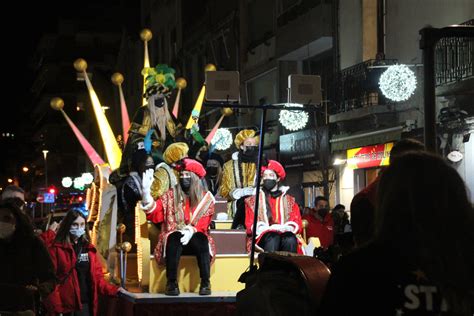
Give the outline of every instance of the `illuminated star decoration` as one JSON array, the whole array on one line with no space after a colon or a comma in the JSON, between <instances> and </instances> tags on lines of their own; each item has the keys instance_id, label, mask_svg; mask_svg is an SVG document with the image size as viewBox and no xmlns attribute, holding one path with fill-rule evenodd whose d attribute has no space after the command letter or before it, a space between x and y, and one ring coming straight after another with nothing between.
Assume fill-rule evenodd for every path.
<instances>
[{"instance_id":1,"label":"illuminated star decoration","mask_svg":"<svg viewBox=\"0 0 474 316\"><path fill-rule=\"evenodd\" d=\"M216 132L214 136L211 141L211 145L214 147L218 150L225 150L229 148L232 144L233 140L232 139L232 134L228 129L224 128L219 128Z\"/></svg>"},{"instance_id":2,"label":"illuminated star decoration","mask_svg":"<svg viewBox=\"0 0 474 316\"><path fill-rule=\"evenodd\" d=\"M381 76L379 80L379 86L384 96L393 101L407 101L414 92L416 88L417 81L414 72L405 65L392 65L387 68Z\"/></svg>"},{"instance_id":3,"label":"illuminated star decoration","mask_svg":"<svg viewBox=\"0 0 474 316\"><path fill-rule=\"evenodd\" d=\"M309 117L307 113L303 111L287 110L282 110L279 115L279 120L282 125L288 130L293 131L299 130L305 127L308 121ZM302 104L291 103L287 103L284 107L303 107Z\"/></svg>"}]
</instances>

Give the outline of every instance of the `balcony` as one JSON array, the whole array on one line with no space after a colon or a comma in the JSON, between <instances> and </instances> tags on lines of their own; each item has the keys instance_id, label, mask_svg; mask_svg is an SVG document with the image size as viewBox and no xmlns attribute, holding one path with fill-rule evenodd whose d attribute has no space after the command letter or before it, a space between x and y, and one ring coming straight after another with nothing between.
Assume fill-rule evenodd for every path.
<instances>
[{"instance_id":1,"label":"balcony","mask_svg":"<svg viewBox=\"0 0 474 316\"><path fill-rule=\"evenodd\" d=\"M441 39L435 47L435 63L436 85L438 87L460 82L467 79L474 79L474 39L462 37L458 38L452 37ZM474 25L474 19L473 19L461 24L462 25ZM439 94L446 94L446 89L440 89L442 90Z\"/></svg>"},{"instance_id":2,"label":"balcony","mask_svg":"<svg viewBox=\"0 0 474 316\"><path fill-rule=\"evenodd\" d=\"M395 59L390 59L376 60L374 59L363 62L342 70L339 76L339 81L337 94L338 106L331 109L332 114L351 111L357 109L386 103L386 100L380 92L378 85L378 81L380 76L385 69L385 66L396 64L397 60Z\"/></svg>"}]
</instances>

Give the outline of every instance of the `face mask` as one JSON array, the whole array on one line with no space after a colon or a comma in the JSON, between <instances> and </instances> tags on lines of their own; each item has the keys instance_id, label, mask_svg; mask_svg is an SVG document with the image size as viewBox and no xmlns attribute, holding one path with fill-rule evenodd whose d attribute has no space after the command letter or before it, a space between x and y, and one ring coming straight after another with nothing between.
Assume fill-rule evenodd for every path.
<instances>
[{"instance_id":1,"label":"face mask","mask_svg":"<svg viewBox=\"0 0 474 316\"><path fill-rule=\"evenodd\" d=\"M0 222L0 239L6 239L12 236L16 229L16 227L14 224L8 223Z\"/></svg>"},{"instance_id":2,"label":"face mask","mask_svg":"<svg viewBox=\"0 0 474 316\"><path fill-rule=\"evenodd\" d=\"M266 179L264 180L263 181L263 188L268 191L270 191L275 187L277 183L276 180L270 179Z\"/></svg>"},{"instance_id":3,"label":"face mask","mask_svg":"<svg viewBox=\"0 0 474 316\"><path fill-rule=\"evenodd\" d=\"M191 178L189 177L185 178L180 178L180 183L181 187L185 192L189 191L189 189L191 185Z\"/></svg>"},{"instance_id":4,"label":"face mask","mask_svg":"<svg viewBox=\"0 0 474 316\"><path fill-rule=\"evenodd\" d=\"M318 213L320 217L321 216L322 218L326 218L325 217L329 211L329 209L327 208L320 208L322 209L318 209Z\"/></svg>"},{"instance_id":5,"label":"face mask","mask_svg":"<svg viewBox=\"0 0 474 316\"><path fill-rule=\"evenodd\" d=\"M258 147L256 146L246 146L245 151L244 150L245 155L250 156L256 156L258 153Z\"/></svg>"},{"instance_id":6,"label":"face mask","mask_svg":"<svg viewBox=\"0 0 474 316\"><path fill-rule=\"evenodd\" d=\"M155 107L162 108L164 105L164 98L159 98L155 99Z\"/></svg>"},{"instance_id":7,"label":"face mask","mask_svg":"<svg viewBox=\"0 0 474 316\"><path fill-rule=\"evenodd\" d=\"M79 238L83 235L85 234L85 228L71 228L69 232L70 232L71 235L77 238Z\"/></svg>"},{"instance_id":8,"label":"face mask","mask_svg":"<svg viewBox=\"0 0 474 316\"><path fill-rule=\"evenodd\" d=\"M206 170L208 175L212 177L217 175L218 169L217 167L207 167Z\"/></svg>"},{"instance_id":9,"label":"face mask","mask_svg":"<svg viewBox=\"0 0 474 316\"><path fill-rule=\"evenodd\" d=\"M258 147L256 146L246 146L245 150L243 150L242 155L242 160L245 162L255 162L257 158L258 154Z\"/></svg>"}]
</instances>

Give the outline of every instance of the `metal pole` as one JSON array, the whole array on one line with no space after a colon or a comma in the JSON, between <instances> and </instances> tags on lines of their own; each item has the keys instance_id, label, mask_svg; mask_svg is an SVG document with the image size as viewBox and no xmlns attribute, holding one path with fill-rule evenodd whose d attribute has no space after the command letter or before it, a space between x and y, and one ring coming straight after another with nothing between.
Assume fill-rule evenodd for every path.
<instances>
[{"instance_id":1,"label":"metal pole","mask_svg":"<svg viewBox=\"0 0 474 316\"><path fill-rule=\"evenodd\" d=\"M125 285L125 275L124 270L125 272L124 261L124 252L121 246L120 249L120 277L121 281L120 281L122 289Z\"/></svg>"},{"instance_id":2,"label":"metal pole","mask_svg":"<svg viewBox=\"0 0 474 316\"><path fill-rule=\"evenodd\" d=\"M254 217L253 222L251 250L250 259L250 265L249 270L252 271L254 264L255 244L256 240L256 227L258 218L259 202L260 189L261 173L262 159L264 142L264 138L265 132L264 133L265 126L266 114L267 110L265 106L263 106L262 111L260 127L260 136L258 156L256 174L256 195L254 209Z\"/></svg>"},{"instance_id":3,"label":"metal pole","mask_svg":"<svg viewBox=\"0 0 474 316\"><path fill-rule=\"evenodd\" d=\"M438 29L429 28L425 28L420 31L421 36L420 47L422 49L424 78L424 140L427 150L436 153L437 149L436 128L436 107L435 84L434 53L434 47L437 41L435 38L434 33Z\"/></svg>"}]
</instances>

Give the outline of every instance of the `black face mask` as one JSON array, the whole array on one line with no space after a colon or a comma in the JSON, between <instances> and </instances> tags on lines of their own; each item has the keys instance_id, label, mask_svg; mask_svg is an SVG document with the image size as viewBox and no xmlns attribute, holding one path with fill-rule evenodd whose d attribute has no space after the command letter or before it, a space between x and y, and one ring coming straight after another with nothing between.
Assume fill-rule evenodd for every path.
<instances>
[{"instance_id":1,"label":"black face mask","mask_svg":"<svg viewBox=\"0 0 474 316\"><path fill-rule=\"evenodd\" d=\"M320 208L322 209L318 209L318 213L320 217L321 216L324 219L327 214L328 214L329 210L328 208Z\"/></svg>"},{"instance_id":2,"label":"black face mask","mask_svg":"<svg viewBox=\"0 0 474 316\"><path fill-rule=\"evenodd\" d=\"M207 174L211 177L213 177L217 176L218 171L218 167L207 167L206 170Z\"/></svg>"},{"instance_id":3,"label":"black face mask","mask_svg":"<svg viewBox=\"0 0 474 316\"><path fill-rule=\"evenodd\" d=\"M155 101L154 106L155 104L155 107L161 108L163 107L165 103L164 102L164 98L156 98Z\"/></svg>"},{"instance_id":4,"label":"black face mask","mask_svg":"<svg viewBox=\"0 0 474 316\"><path fill-rule=\"evenodd\" d=\"M190 188L191 184L191 178L187 177L188 178L180 178L180 185L183 191L188 192Z\"/></svg>"},{"instance_id":5,"label":"black face mask","mask_svg":"<svg viewBox=\"0 0 474 316\"><path fill-rule=\"evenodd\" d=\"M243 152L242 150L242 160L245 162L254 162L257 160L258 152L258 147L256 146L246 146L246 148Z\"/></svg>"},{"instance_id":6,"label":"black face mask","mask_svg":"<svg viewBox=\"0 0 474 316\"><path fill-rule=\"evenodd\" d=\"M275 187L277 183L276 180L270 179L266 179L264 180L263 181L263 188L268 191L270 191Z\"/></svg>"}]
</instances>

